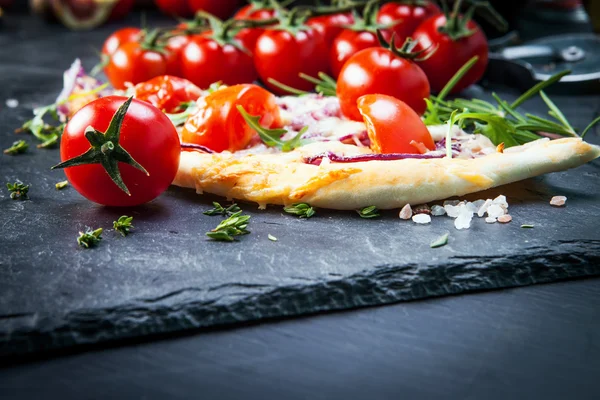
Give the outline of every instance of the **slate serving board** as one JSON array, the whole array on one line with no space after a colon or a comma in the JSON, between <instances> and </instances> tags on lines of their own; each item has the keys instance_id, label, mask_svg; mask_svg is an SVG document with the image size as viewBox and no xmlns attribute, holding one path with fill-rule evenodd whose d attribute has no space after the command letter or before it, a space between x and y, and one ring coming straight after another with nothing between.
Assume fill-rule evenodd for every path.
<instances>
[{"instance_id":1,"label":"slate serving board","mask_svg":"<svg viewBox=\"0 0 600 400\"><path fill-rule=\"evenodd\" d=\"M48 169L59 160L58 150L37 150L31 136L23 136L32 146L25 155L0 157L0 172L3 182L19 179L31 186L30 201L12 201L3 187L0 197L0 357L72 346L244 321L381 304L474 291L533 284L600 274L600 163L596 161L575 170L557 173L467 197L472 200L506 194L514 221L507 225L489 225L477 218L470 230L456 231L449 217L437 217L430 226L418 226L398 219L397 212L387 211L380 220L362 220L353 212L327 212L322 210L311 220L299 220L274 207L262 212L249 203L241 206L251 216L250 234L231 244L208 241L203 234L218 224L220 218L202 215L215 198L195 195L191 190L172 188L151 204L127 210L96 206L84 199L71 188L56 192L53 184L65 178L63 172ZM60 90L62 73L78 55L89 68L96 60L91 46L100 47L103 39L115 26L92 32L73 34L58 27L36 26L26 17L10 20L0 38L0 147L7 148L16 138L12 131L30 117L32 107L51 103ZM580 127L599 114L599 96L554 98L574 125ZM92 251L79 248L76 243L77 232L87 226L106 228L101 245ZM122 214L134 215L135 233L124 239L111 230L112 222ZM443 248L431 249L428 243L448 231L451 241ZM553 195L567 195L567 207L556 209L547 204ZM543 113L541 102L527 103L528 111ZM3 102L15 97L20 103L17 109L8 109ZM509 98L517 94L502 87L497 91ZM470 94L489 98L489 93L475 90ZM599 143L597 129L587 139ZM521 224L535 224L533 229L520 229ZM268 233L278 238L277 242L269 241ZM23 29L29 23L34 29Z\"/></svg>"}]
</instances>

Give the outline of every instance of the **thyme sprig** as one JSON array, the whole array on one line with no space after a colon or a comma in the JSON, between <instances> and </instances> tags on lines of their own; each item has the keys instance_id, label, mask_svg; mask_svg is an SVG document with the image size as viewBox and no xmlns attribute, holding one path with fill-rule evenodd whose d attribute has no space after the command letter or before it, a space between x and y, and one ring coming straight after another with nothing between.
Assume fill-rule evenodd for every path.
<instances>
[{"instance_id":1,"label":"thyme sprig","mask_svg":"<svg viewBox=\"0 0 600 400\"><path fill-rule=\"evenodd\" d=\"M298 216L300 218L309 218L315 215L316 213L315 209L307 203L297 203L290 206L284 207L284 211L287 213Z\"/></svg>"},{"instance_id":2,"label":"thyme sprig","mask_svg":"<svg viewBox=\"0 0 600 400\"><path fill-rule=\"evenodd\" d=\"M247 215L242 215L242 210L234 213L229 217L221 222L218 226L205 235L217 241L224 241L231 242L235 240L235 236L248 234L251 232L246 229L249 223L251 216Z\"/></svg>"}]
</instances>

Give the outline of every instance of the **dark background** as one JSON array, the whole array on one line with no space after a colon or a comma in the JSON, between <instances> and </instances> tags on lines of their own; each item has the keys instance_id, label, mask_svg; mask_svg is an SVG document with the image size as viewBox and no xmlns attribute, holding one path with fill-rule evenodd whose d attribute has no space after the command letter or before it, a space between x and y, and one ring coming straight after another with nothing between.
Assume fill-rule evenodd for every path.
<instances>
[{"instance_id":1,"label":"dark background","mask_svg":"<svg viewBox=\"0 0 600 400\"><path fill-rule=\"evenodd\" d=\"M0 371L0 393L7 398L75 398L79 399L246 398L322 399L339 398L449 398L484 399L527 398L561 399L565 398L594 399L600 396L597 380L600 368L600 279L576 281L421 301L279 321L270 320L231 327L215 327L202 332L192 331L178 337L164 335L113 343L3 359ZM57 94L49 89L71 59L70 55L62 61L44 62L43 46L39 42L26 47L22 53L0 51L0 64L5 70L1 101L15 87L27 87L26 74L39 73L53 82L40 92L45 102ZM17 24L6 22L11 33L16 26L22 38L57 35L60 45L76 47L77 38L66 40L59 26L42 24L37 19L26 19ZM599 113L597 98L560 96L557 101L569 118L588 118ZM589 195L573 199L580 204L597 198L597 173L588 168ZM36 231L7 230L5 219L0 246L4 255L8 253L6 238L22 233L38 240ZM586 227L599 219L597 212L587 214L573 206L569 211L586 219ZM557 185L566 179L577 180L572 173L550 176L550 182ZM17 121L7 118L2 126L4 139ZM560 221L575 231L582 220ZM36 292L28 287L22 297L36 298ZM171 191L169 197L179 201L182 196L178 191ZM1 159L0 169L5 176L8 161ZM35 156L50 161L53 153ZM580 236L596 238L596 230ZM515 90L503 88L508 96L515 95ZM597 128L589 139L597 141ZM24 175L34 168L25 166Z\"/></svg>"}]
</instances>

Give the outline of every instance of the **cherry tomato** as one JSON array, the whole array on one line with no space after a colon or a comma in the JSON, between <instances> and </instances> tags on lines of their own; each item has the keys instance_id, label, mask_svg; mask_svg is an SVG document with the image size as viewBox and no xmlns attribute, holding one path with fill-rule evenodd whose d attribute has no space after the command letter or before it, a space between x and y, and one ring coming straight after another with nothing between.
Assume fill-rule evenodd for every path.
<instances>
[{"instance_id":1,"label":"cherry tomato","mask_svg":"<svg viewBox=\"0 0 600 400\"><path fill-rule=\"evenodd\" d=\"M190 41L191 36L186 34L182 32L182 34L168 38L166 43L165 48L171 54L174 59L171 63L170 72L173 75L179 77L183 77L183 70L182 66L183 62L183 58L182 54L184 49Z\"/></svg>"},{"instance_id":2,"label":"cherry tomato","mask_svg":"<svg viewBox=\"0 0 600 400\"><path fill-rule=\"evenodd\" d=\"M315 85L297 76L301 73L316 77L319 72L329 73L328 50L322 31L308 27L299 31L295 35L285 30L267 30L259 37L255 47L254 60L256 68L261 79L266 86L276 94L285 94L288 93L267 81L269 77L279 82L297 89L310 91L314 89Z\"/></svg>"},{"instance_id":3,"label":"cherry tomato","mask_svg":"<svg viewBox=\"0 0 600 400\"><path fill-rule=\"evenodd\" d=\"M372 47L377 47L380 45L376 34L368 31L357 31L346 29L336 37L330 51L330 65L332 74L334 78L338 77L341 70L346 61L354 54L361 50Z\"/></svg>"},{"instance_id":4,"label":"cherry tomato","mask_svg":"<svg viewBox=\"0 0 600 400\"><path fill-rule=\"evenodd\" d=\"M367 94L384 94L392 96L405 102L419 114L423 114L426 108L424 98L428 98L430 93L429 84L426 75L416 63L408 59L400 57L390 50L381 47L362 50L355 54L344 64L337 81L337 94L339 98L342 112L347 118L358 121L362 120L356 103L358 98Z\"/></svg>"},{"instance_id":5,"label":"cherry tomato","mask_svg":"<svg viewBox=\"0 0 600 400\"><path fill-rule=\"evenodd\" d=\"M161 52L144 49L140 41L124 43L113 53L110 56L108 64L105 68L104 71L110 82L117 89L125 89L128 82L135 84L146 81L157 76L164 75L173 75L177 74L178 62L176 55L170 52Z\"/></svg>"},{"instance_id":6,"label":"cherry tomato","mask_svg":"<svg viewBox=\"0 0 600 400\"><path fill-rule=\"evenodd\" d=\"M110 206L132 206L150 201L166 190L173 180L179 166L180 144L177 132L167 116L151 104L134 99L129 107L121 127L119 143L132 157L148 171L148 176L133 166L120 162L118 166L121 176L131 195L130 197L113 182L101 164L88 164L66 168L65 172L69 181L78 192L91 201ZM78 156L89 150L91 146L84 134L87 127L91 126L102 132L106 131L114 114L128 98L119 96L106 96L89 103L76 113L66 126L61 139L60 153L62 162Z\"/></svg>"},{"instance_id":7,"label":"cherry tomato","mask_svg":"<svg viewBox=\"0 0 600 400\"><path fill-rule=\"evenodd\" d=\"M165 14L169 16L173 16L186 18L191 17L193 13L189 5L187 0L154 0L159 9Z\"/></svg>"},{"instance_id":8,"label":"cherry tomato","mask_svg":"<svg viewBox=\"0 0 600 400\"><path fill-rule=\"evenodd\" d=\"M382 34L387 41L391 40L392 33L396 33L396 45L400 46L406 38L412 35L421 22L434 15L441 14L440 8L433 2L427 0L424 2L390 2L383 5L380 9L377 16L377 22L381 24L390 24L396 21L400 21L391 28L382 30Z\"/></svg>"},{"instance_id":9,"label":"cherry tomato","mask_svg":"<svg viewBox=\"0 0 600 400\"><path fill-rule=\"evenodd\" d=\"M241 5L241 0L188 0L188 4L191 10L194 12L202 10L209 13L214 15L221 19L225 19L232 15L235 10Z\"/></svg>"},{"instance_id":10,"label":"cherry tomato","mask_svg":"<svg viewBox=\"0 0 600 400\"><path fill-rule=\"evenodd\" d=\"M234 16L234 19L252 20L259 21L271 19L276 16L276 11L272 8L256 8L251 4L250 4L240 9ZM236 36L237 39L241 41L245 48L253 53L258 37L266 30L262 28L245 28L240 30Z\"/></svg>"},{"instance_id":11,"label":"cherry tomato","mask_svg":"<svg viewBox=\"0 0 600 400\"><path fill-rule=\"evenodd\" d=\"M165 75L153 78L148 81L137 84L134 88L135 92L135 98L149 103L166 113L176 113L182 111L181 104L186 102L195 101L202 95L202 91L192 83L185 79L173 76Z\"/></svg>"},{"instance_id":12,"label":"cherry tomato","mask_svg":"<svg viewBox=\"0 0 600 400\"><path fill-rule=\"evenodd\" d=\"M190 42L186 45L181 54L181 64L183 76L201 88L208 88L210 84L215 82L220 81L228 85L233 85L243 83L250 83L256 80L258 76L251 56L232 44L226 44L222 45L210 37L210 32L197 35L191 37Z\"/></svg>"},{"instance_id":13,"label":"cherry tomato","mask_svg":"<svg viewBox=\"0 0 600 400\"><path fill-rule=\"evenodd\" d=\"M226 150L233 151L244 149L252 142L258 138L257 133L249 127L236 107L240 105L251 115L261 115L260 125L269 128L278 127L282 124L275 96L259 86L250 84L232 86L217 90L198 101L199 111L188 119L182 129L182 141L186 143L193 143L205 146L219 152Z\"/></svg>"},{"instance_id":14,"label":"cherry tomato","mask_svg":"<svg viewBox=\"0 0 600 400\"><path fill-rule=\"evenodd\" d=\"M354 20L353 14L349 12L347 13L342 13L319 16L311 18L307 21L307 25L322 30L327 45L331 45L336 37L344 30L344 26L353 24Z\"/></svg>"},{"instance_id":15,"label":"cherry tomato","mask_svg":"<svg viewBox=\"0 0 600 400\"><path fill-rule=\"evenodd\" d=\"M115 20L124 18L131 10L133 7L135 0L118 0L114 6L109 16L109 20Z\"/></svg>"},{"instance_id":16,"label":"cherry tomato","mask_svg":"<svg viewBox=\"0 0 600 400\"><path fill-rule=\"evenodd\" d=\"M473 32L470 36L454 40L446 34L438 30L447 23L444 14L431 17L423 22L414 33L414 37L418 42L418 47L424 49L437 44L439 48L428 58L418 63L426 73L433 91L439 92L458 70L470 59L475 55L479 57L478 61L454 87L451 93L457 93L479 80L485 71L488 60L488 44L485 35L479 26L473 21L467 22L467 28Z\"/></svg>"},{"instance_id":17,"label":"cherry tomato","mask_svg":"<svg viewBox=\"0 0 600 400\"><path fill-rule=\"evenodd\" d=\"M105 41L102 48L102 53L108 56L115 52L120 45L130 42L134 42L139 40L141 35L141 31L139 28L131 27L126 27L116 31L109 36Z\"/></svg>"},{"instance_id":18,"label":"cherry tomato","mask_svg":"<svg viewBox=\"0 0 600 400\"><path fill-rule=\"evenodd\" d=\"M418 115L412 108L402 101L390 96L379 94L371 94L360 97L357 102L358 109L362 115L366 124L372 150L377 153L402 153L421 154L418 148L420 143L430 150L435 150L435 144L427 128Z\"/></svg>"}]
</instances>

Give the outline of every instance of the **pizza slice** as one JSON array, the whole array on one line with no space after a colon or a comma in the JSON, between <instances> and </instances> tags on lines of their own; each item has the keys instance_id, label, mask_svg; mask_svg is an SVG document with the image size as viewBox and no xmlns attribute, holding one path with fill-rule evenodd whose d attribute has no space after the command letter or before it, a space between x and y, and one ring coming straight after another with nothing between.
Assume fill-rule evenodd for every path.
<instances>
[{"instance_id":1,"label":"pizza slice","mask_svg":"<svg viewBox=\"0 0 600 400\"><path fill-rule=\"evenodd\" d=\"M253 85L237 85L237 87L223 87L200 98L196 112L182 127L183 149L178 173L173 183L178 186L192 188L198 193L212 193L226 198L254 202L264 209L269 204L286 206L297 203L307 203L315 207L349 210L372 206L382 209L400 208L407 204L420 204L476 192L547 173L575 168L600 156L600 147L587 143L579 137L568 137L551 140L547 137L532 140L523 132L517 132L517 139L527 143L505 147L504 143L494 143L482 133L469 133L453 123L427 126L427 140L422 132L415 136L413 132L422 129L413 119L420 117L392 110L397 119L389 120L389 115L378 115L395 106L397 102L384 96L376 96L366 111L362 110L365 122L350 121L341 116L338 98L317 95L270 97ZM219 126L212 120L218 114ZM454 117L460 121L461 113ZM283 128L271 129L275 125Z\"/></svg>"}]
</instances>

